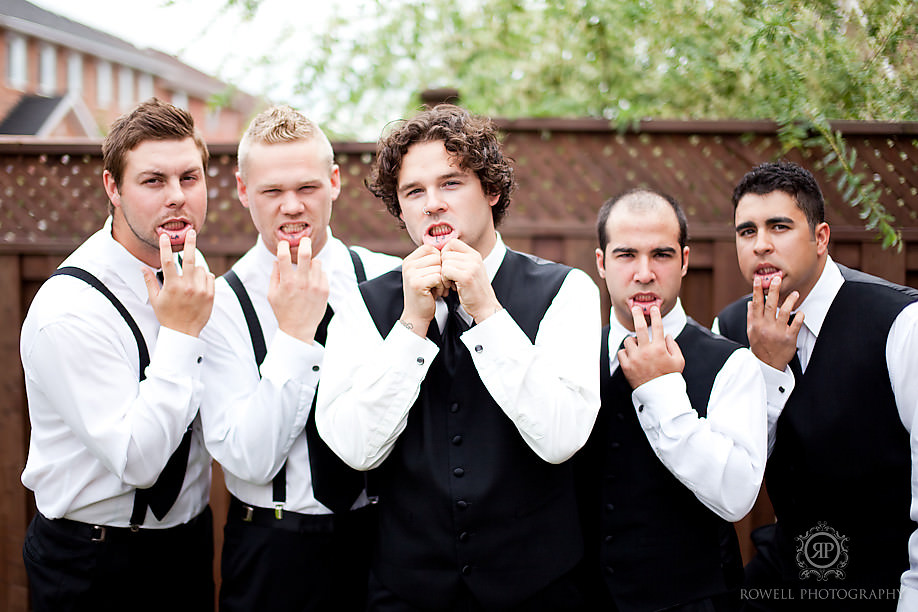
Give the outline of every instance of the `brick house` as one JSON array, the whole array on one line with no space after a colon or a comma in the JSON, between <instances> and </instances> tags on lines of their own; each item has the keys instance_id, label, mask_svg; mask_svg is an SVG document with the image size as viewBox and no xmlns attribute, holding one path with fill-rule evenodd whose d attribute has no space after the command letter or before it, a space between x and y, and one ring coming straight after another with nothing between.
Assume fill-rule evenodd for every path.
<instances>
[{"instance_id":1,"label":"brick house","mask_svg":"<svg viewBox=\"0 0 918 612\"><path fill-rule=\"evenodd\" d=\"M46 138L100 137L114 119L141 101L155 96L189 110L207 142L236 142L256 109L257 99L238 90L226 96L228 85L181 62L174 57L152 49L140 49L121 39L55 14L23 0L4 0L0 7L0 134L36 136ZM228 101L221 107L210 106L207 101L219 94Z\"/></svg>"}]
</instances>

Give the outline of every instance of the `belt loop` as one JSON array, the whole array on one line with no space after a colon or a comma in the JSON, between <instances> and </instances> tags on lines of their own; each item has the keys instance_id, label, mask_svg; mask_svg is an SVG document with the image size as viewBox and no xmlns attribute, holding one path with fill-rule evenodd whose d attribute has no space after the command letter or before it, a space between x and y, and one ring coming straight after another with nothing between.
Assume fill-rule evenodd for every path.
<instances>
[{"instance_id":1,"label":"belt loop","mask_svg":"<svg viewBox=\"0 0 918 612\"><path fill-rule=\"evenodd\" d=\"M92 525L91 540L93 542L104 542L106 539L106 527L98 525Z\"/></svg>"}]
</instances>

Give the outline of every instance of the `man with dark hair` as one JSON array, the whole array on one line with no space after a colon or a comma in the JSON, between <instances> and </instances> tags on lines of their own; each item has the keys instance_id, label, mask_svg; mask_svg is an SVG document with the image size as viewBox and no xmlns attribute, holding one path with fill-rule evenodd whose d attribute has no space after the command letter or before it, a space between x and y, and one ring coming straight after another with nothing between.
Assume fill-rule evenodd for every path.
<instances>
[{"instance_id":1,"label":"man with dark hair","mask_svg":"<svg viewBox=\"0 0 918 612\"><path fill-rule=\"evenodd\" d=\"M21 353L32 428L29 455L21 482L34 492L38 512L27 531L23 554L31 591L32 607L36 612L142 610L200 611L213 609L212 522L209 509L210 465L197 416L202 390L200 372L205 348L198 335L211 315L215 281L195 249L196 234L205 219L207 150L186 111L153 99L118 119L103 144L104 162L103 183L113 211L105 225L78 248L36 294L22 328ZM181 252L179 268L172 252Z\"/></svg>"},{"instance_id":2,"label":"man with dark hair","mask_svg":"<svg viewBox=\"0 0 918 612\"><path fill-rule=\"evenodd\" d=\"M332 320L317 413L318 431L336 453L356 469L369 470L368 486L379 498L380 523L370 584L370 611L516 610L529 612L581 610L584 602L571 573L583 553L570 458L586 441L599 407L597 367L600 324L597 287L584 272L508 250L494 228L509 203L513 172L489 121L444 104L402 123L380 141L369 187L404 225L418 248L405 258L402 268L361 285L362 301Z\"/></svg>"},{"instance_id":3,"label":"man with dark hair","mask_svg":"<svg viewBox=\"0 0 918 612\"><path fill-rule=\"evenodd\" d=\"M398 258L346 245L332 235L330 224L333 205L341 191L340 175L329 140L318 125L290 106L275 106L254 117L238 147L237 191L259 234L256 243L217 283L213 316L201 335L209 348L204 377L207 389L201 411L207 448L222 467L231 497L222 553L220 612L268 610L275 612L361 612L365 611L369 551L375 519L364 490L364 475L347 467L323 445L316 432L312 408L322 368L326 329L330 318L358 295L358 283L397 267Z\"/></svg>"},{"instance_id":4,"label":"man with dark hair","mask_svg":"<svg viewBox=\"0 0 918 612\"><path fill-rule=\"evenodd\" d=\"M589 441L574 460L588 546L584 565L598 610L643 611L728 611L738 609L742 562L733 522L743 518L755 502L766 461L766 389L757 361L748 349L714 334L686 316L678 296L689 262L685 216L675 199L648 189L635 189L606 201L599 211L597 267L613 302L609 326L604 328L600 359L602 407Z\"/></svg>"},{"instance_id":5,"label":"man with dark hair","mask_svg":"<svg viewBox=\"0 0 918 612\"><path fill-rule=\"evenodd\" d=\"M783 409L769 410L769 456L765 480L778 521L755 534L759 552L747 568L746 584L751 588L782 588L792 595L789 601L762 599L747 602L753 608L783 610L791 607L864 610L893 609L901 578L901 609L918 610L918 475L913 468L918 446L913 422L918 400L918 292L836 264L828 254L829 226L825 221L823 196L812 174L794 163L779 162L761 164L745 175L734 190L736 244L740 270L753 286L753 293L722 310L715 324L720 333L750 346L767 378L785 376ZM807 594L821 590L834 596L818 599Z\"/></svg>"}]
</instances>

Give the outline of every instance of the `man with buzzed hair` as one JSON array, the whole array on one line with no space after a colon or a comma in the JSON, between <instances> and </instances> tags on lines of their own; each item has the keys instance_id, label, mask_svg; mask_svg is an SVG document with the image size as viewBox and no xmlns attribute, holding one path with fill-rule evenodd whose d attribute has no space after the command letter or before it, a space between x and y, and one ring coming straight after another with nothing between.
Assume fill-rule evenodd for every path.
<instances>
[{"instance_id":1,"label":"man with buzzed hair","mask_svg":"<svg viewBox=\"0 0 918 612\"><path fill-rule=\"evenodd\" d=\"M256 244L218 281L213 316L202 334L210 352L204 376L208 388L201 411L207 447L223 469L231 500L225 530L221 569L220 612L267 610L274 612L362 612L365 608L368 554L375 519L364 490L363 475L349 469L325 448L315 431L312 409L322 370L326 328L333 313L343 310L349 300L359 299L358 282L394 268L399 259L346 245L332 235L329 225L333 204L340 192L340 176L331 145L319 126L289 106L276 106L256 116L239 142L237 188L242 205L248 209L259 235Z\"/></svg>"},{"instance_id":2,"label":"man with buzzed hair","mask_svg":"<svg viewBox=\"0 0 918 612\"><path fill-rule=\"evenodd\" d=\"M201 365L206 350L198 335L210 316L215 282L195 247L197 234L206 217L207 193L205 182L208 152L187 111L152 98L116 120L103 143L103 183L112 211L104 226L74 251L36 294L22 328L20 346L32 427L29 454L21 482L34 492L38 511L27 532L23 552L34 612L99 611L201 612L213 609L213 525L208 505L211 463L204 446L198 412L202 394ZM177 267L173 252L183 255Z\"/></svg>"},{"instance_id":3,"label":"man with buzzed hair","mask_svg":"<svg viewBox=\"0 0 918 612\"><path fill-rule=\"evenodd\" d=\"M737 610L743 569L733 522L743 517L754 504L764 470L766 450L766 390L758 364L748 349L713 334L685 315L678 296L689 262L685 214L673 198L647 189L637 189L607 200L600 210L597 227L600 247L596 251L597 268L609 291L612 307L609 326L603 330L600 361L602 406L589 441L575 459L586 537L585 575L589 577L597 610L639 611L676 610L681 612Z\"/></svg>"}]
</instances>

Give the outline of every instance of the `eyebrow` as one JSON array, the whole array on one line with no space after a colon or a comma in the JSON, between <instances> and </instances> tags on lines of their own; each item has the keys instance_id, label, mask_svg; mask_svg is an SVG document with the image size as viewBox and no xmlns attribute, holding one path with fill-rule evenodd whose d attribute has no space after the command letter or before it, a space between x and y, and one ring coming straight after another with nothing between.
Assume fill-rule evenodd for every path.
<instances>
[{"instance_id":1,"label":"eyebrow","mask_svg":"<svg viewBox=\"0 0 918 612\"><path fill-rule=\"evenodd\" d=\"M616 247L612 249L612 253L615 254L621 253L626 254L634 254L638 252L638 249L631 247ZM651 253L656 254L665 253L674 254L676 253L676 249L672 247L656 247L651 249Z\"/></svg>"},{"instance_id":2,"label":"eyebrow","mask_svg":"<svg viewBox=\"0 0 918 612\"><path fill-rule=\"evenodd\" d=\"M784 216L779 216L777 217L773 217L766 219L765 224L766 226L770 226L778 224L793 225L795 222L792 218ZM750 220L737 225L734 231L739 232L748 229L756 229L756 224Z\"/></svg>"},{"instance_id":3,"label":"eyebrow","mask_svg":"<svg viewBox=\"0 0 918 612\"><path fill-rule=\"evenodd\" d=\"M467 176L468 172L456 171L450 172L436 177L437 182L453 178L461 178ZM420 185L420 181L414 181L397 186L397 192L404 192Z\"/></svg>"}]
</instances>

